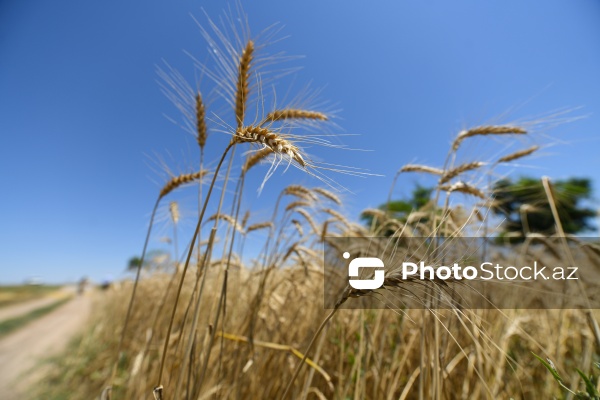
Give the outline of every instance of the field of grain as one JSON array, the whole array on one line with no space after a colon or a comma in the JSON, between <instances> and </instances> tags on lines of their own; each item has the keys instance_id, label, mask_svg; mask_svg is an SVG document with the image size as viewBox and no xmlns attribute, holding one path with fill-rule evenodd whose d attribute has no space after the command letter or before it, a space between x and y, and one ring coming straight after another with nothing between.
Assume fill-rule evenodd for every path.
<instances>
[{"instance_id":1,"label":"field of grain","mask_svg":"<svg viewBox=\"0 0 600 400\"><path fill-rule=\"evenodd\" d=\"M269 33L251 37L242 15L203 25L203 37L214 51L210 62L196 65L223 99L226 111L210 109L202 93L170 67L160 71L166 94L184 115L184 128L195 135L201 162L194 172L171 176L158 193L136 277L109 289L98 302L93 323L65 356L55 360L54 372L35 390L50 399L143 399L363 399L547 399L590 392L597 383L589 379L588 388L576 369L598 375L593 365L600 340L597 311L545 309L532 310L439 308L404 309L395 301L411 283L400 280L393 272L386 274L384 288L374 291L340 288L334 308L324 308L323 291L329 272L323 269L323 243L337 237L365 238L383 236L396 240L410 237L456 238L494 234L488 218L492 200L489 191L497 165L518 162L540 148L522 140L536 131L539 122L480 126L458 132L449 147L448 156L437 166L410 164L400 167L396 179L407 174L430 174L438 179L432 200L400 222L383 209L364 210L372 223L367 227L344 213L344 189L336 184L336 173L368 177L370 172L326 163L329 148L342 149L328 111L312 107L309 101L294 101L287 105L265 101L266 87L278 74L268 74L279 56L266 53ZM157 210L168 203L175 251L180 261L146 273L145 258ZM568 262L585 244L567 242L556 212L556 237L527 237L519 247L506 248L525 261L536 252ZM177 202L171 198L184 187L195 185L199 192L192 237L177 234L180 217ZM246 186L248 174L264 174L263 184L282 186L276 204L264 204L263 210L243 208L243 198L261 188ZM463 160L461 150L468 141L514 143L514 150L494 159ZM305 186L273 174L291 167L302 171L315 185ZM386 307L378 309L353 309L345 307L372 297ZM228 143L220 149L211 147L211 136L215 131L229 135ZM560 375L563 388L534 354L550 359ZM551 179L545 180L547 203L555 205ZM600 263L596 247L588 245L591 262ZM245 253L250 237L257 254Z\"/></svg>"}]
</instances>

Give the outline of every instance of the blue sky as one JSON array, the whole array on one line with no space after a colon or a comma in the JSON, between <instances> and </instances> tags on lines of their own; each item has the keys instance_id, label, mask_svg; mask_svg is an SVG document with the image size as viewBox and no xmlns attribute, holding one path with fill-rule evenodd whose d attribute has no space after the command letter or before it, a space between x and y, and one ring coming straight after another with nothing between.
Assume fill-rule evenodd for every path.
<instances>
[{"instance_id":1,"label":"blue sky","mask_svg":"<svg viewBox=\"0 0 600 400\"><path fill-rule=\"evenodd\" d=\"M0 283L17 282L34 275L48 281L72 280L87 275L98 281L108 274L120 276L128 258L140 252L151 208L164 177L156 172L155 160L161 156L174 171L188 172L197 158L194 139L173 124L166 116L178 118L177 111L160 91L155 67L166 60L193 83L196 75L187 52L205 60L207 49L192 15L206 22L202 8L213 18L222 14L224 1L128 1L83 2L72 0L30 2L4 1L0 5L0 187L4 188L0 203ZM355 217L363 208L376 206L386 198L394 172L409 161L441 165L451 139L463 127L492 122L530 121L559 110L573 110L563 117L576 119L545 130L541 124L530 142L547 146L537 156L524 162L522 173L557 178L587 176L600 183L600 95L600 4L594 1L436 1L428 2L385 0L375 2L343 0L271 1L243 1L254 34L279 21L286 39L273 45L292 55L305 55L291 64L304 67L294 78L298 85L310 81L337 110L339 131L358 135L343 138L350 147L373 150L369 152L349 152L314 148L314 152L328 161L363 168L385 176L366 179L331 175L348 189L344 211ZM295 170L281 175L282 168L268 183L260 198L255 195L264 171L252 176L245 205L266 215L273 198L286 183L319 184ZM502 142L467 146L463 159L474 160L503 153ZM215 132L207 149L207 161L215 160L228 138ZM418 177L402 177L394 192L397 197L409 193ZM161 248L158 237L170 234L164 222L151 242L151 248ZM193 188L173 198L193 204ZM183 242L194 221L190 219L180 235Z\"/></svg>"}]
</instances>

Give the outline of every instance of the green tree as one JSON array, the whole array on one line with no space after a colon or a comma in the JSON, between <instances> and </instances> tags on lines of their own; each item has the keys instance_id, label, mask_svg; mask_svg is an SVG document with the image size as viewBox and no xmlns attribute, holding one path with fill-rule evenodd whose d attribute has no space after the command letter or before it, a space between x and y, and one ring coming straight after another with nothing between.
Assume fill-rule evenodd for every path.
<instances>
[{"instance_id":1,"label":"green tree","mask_svg":"<svg viewBox=\"0 0 600 400\"><path fill-rule=\"evenodd\" d=\"M396 219L404 223L411 212L422 208L430 202L433 188L428 188L417 184L412 193L410 198L406 199L390 201L391 202L382 204L377 208L386 212L390 218ZM362 214L361 218L365 223L369 227L373 226L373 215L367 214ZM394 234L394 230L390 229L381 233L387 236ZM376 226L382 221L377 221Z\"/></svg>"},{"instance_id":2,"label":"green tree","mask_svg":"<svg viewBox=\"0 0 600 400\"><path fill-rule=\"evenodd\" d=\"M169 253L162 250L150 250L146 255L143 266L144 269L153 270L167 267L170 263ZM140 265L142 261L140 257L134 256L129 259L127 265L127 271L135 271Z\"/></svg>"},{"instance_id":3,"label":"green tree","mask_svg":"<svg viewBox=\"0 0 600 400\"><path fill-rule=\"evenodd\" d=\"M136 256L129 258L127 265L127 270L129 271L136 270L140 266L142 261L140 257Z\"/></svg>"},{"instance_id":4,"label":"green tree","mask_svg":"<svg viewBox=\"0 0 600 400\"><path fill-rule=\"evenodd\" d=\"M552 215L548 199L541 180L527 177L522 177L517 180L505 179L498 181L493 187L494 200L491 212L506 217L500 236L523 237L527 232L551 235L555 233L555 222ZM560 219L565 233L572 234L595 230L590 222L598 213L593 209L586 207L585 202L592 198L592 188L590 180L586 178L571 178L553 182L553 192Z\"/></svg>"}]
</instances>

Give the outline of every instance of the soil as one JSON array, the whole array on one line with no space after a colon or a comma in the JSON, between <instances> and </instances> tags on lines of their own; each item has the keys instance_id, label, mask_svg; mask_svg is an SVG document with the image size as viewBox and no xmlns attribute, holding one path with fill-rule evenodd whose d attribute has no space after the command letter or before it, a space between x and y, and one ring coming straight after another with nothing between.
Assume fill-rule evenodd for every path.
<instances>
[{"instance_id":1,"label":"soil","mask_svg":"<svg viewBox=\"0 0 600 400\"><path fill-rule=\"evenodd\" d=\"M33 321L14 332L0 339L0 397L4 400L23 400L31 385L43 378L44 372L43 360L64 351L68 343L73 337L85 324L91 309L92 293L88 292L75 297L55 310ZM0 320L17 316L52 303L58 299L54 296L43 299L38 299L12 306L3 307L0 314Z\"/></svg>"}]
</instances>

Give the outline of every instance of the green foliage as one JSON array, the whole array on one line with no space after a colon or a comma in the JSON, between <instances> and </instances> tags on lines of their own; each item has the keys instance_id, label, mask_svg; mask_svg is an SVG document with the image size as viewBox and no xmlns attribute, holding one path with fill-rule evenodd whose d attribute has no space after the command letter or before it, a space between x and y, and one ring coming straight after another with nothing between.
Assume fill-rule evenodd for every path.
<instances>
[{"instance_id":1,"label":"green foliage","mask_svg":"<svg viewBox=\"0 0 600 400\"><path fill-rule=\"evenodd\" d=\"M170 261L169 254L162 250L152 250L148 251L143 263L143 268L150 270L154 270L166 267L169 265ZM142 261L141 257L135 256L130 258L127 264L127 271L134 271L139 268Z\"/></svg>"},{"instance_id":2,"label":"green foliage","mask_svg":"<svg viewBox=\"0 0 600 400\"><path fill-rule=\"evenodd\" d=\"M598 379L592 376L588 376L580 370L576 369L577 372L581 378L585 386L585 392L572 390L566 385L551 361L549 359L546 361L534 353L532 353L547 369L562 388L579 400L600 400L600 394L596 388L594 381ZM600 363L595 363L596 367L600 370Z\"/></svg>"},{"instance_id":3,"label":"green foliage","mask_svg":"<svg viewBox=\"0 0 600 400\"><path fill-rule=\"evenodd\" d=\"M127 264L127 270L135 270L140 267L140 266L142 262L141 258L137 256L135 256L130 258Z\"/></svg>"},{"instance_id":4,"label":"green foliage","mask_svg":"<svg viewBox=\"0 0 600 400\"><path fill-rule=\"evenodd\" d=\"M378 209L387 212L390 218L399 220L404 223L411 212L422 208L430 202L433 188L427 188L417 184L417 185L413 191L411 197L407 199L390 201L379 206ZM373 226L373 216L362 214L361 219L369 227ZM390 236L395 232L390 229L382 233L386 236ZM378 226L381 221L377 221L375 228Z\"/></svg>"},{"instance_id":5,"label":"green foliage","mask_svg":"<svg viewBox=\"0 0 600 400\"><path fill-rule=\"evenodd\" d=\"M524 236L528 231L548 235L555 234L555 223L545 191L541 180L527 177L522 177L515 181L508 179L499 180L494 186L493 193L495 200L491 210L497 215L501 215L506 218L501 236ZM553 183L554 195L558 211L565 233L573 234L596 229L589 222L598 214L595 210L587 207L582 203L592 198L592 189L590 180L586 178L571 178L566 180L558 180Z\"/></svg>"}]
</instances>

